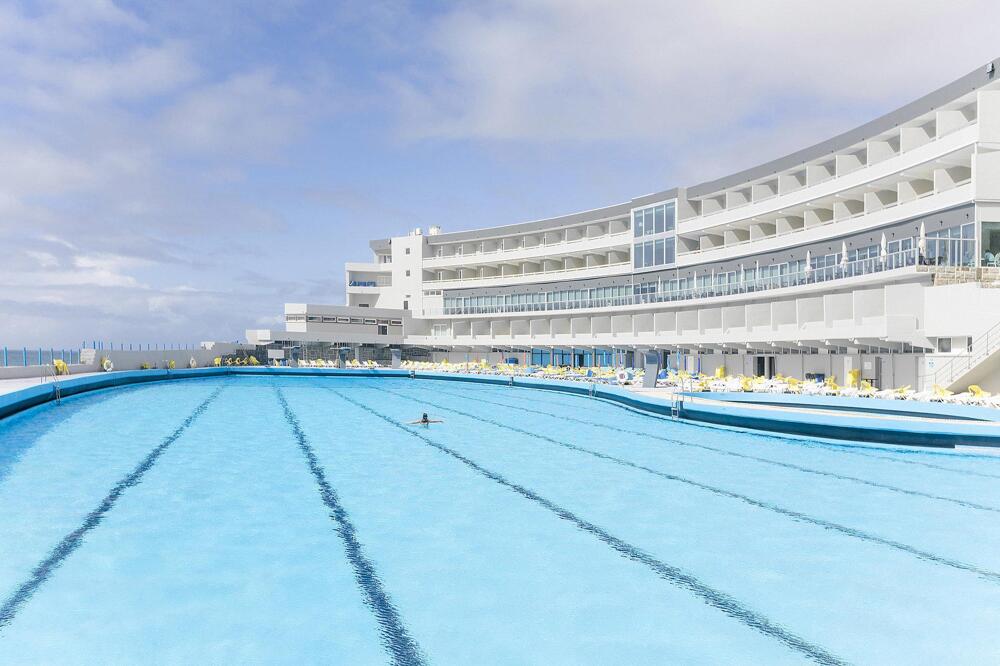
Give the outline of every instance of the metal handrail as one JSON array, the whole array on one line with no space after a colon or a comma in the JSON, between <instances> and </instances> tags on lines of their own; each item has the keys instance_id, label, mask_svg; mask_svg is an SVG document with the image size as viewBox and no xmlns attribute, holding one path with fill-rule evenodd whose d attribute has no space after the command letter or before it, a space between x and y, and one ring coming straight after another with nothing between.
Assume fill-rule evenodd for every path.
<instances>
[{"instance_id":1,"label":"metal handrail","mask_svg":"<svg viewBox=\"0 0 1000 666\"><path fill-rule=\"evenodd\" d=\"M976 366L995 352L1000 346L1000 320L982 335L972 341L971 346L972 351L964 355L954 357L939 368L935 369L934 376L934 383L940 385L951 384L955 379ZM947 369L947 375L943 374Z\"/></svg>"}]
</instances>

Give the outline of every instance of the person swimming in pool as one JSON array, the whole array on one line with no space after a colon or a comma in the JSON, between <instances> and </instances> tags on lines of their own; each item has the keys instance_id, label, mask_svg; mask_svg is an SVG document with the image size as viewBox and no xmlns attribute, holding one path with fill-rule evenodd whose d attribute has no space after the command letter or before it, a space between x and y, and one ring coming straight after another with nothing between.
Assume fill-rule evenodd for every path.
<instances>
[{"instance_id":1,"label":"person swimming in pool","mask_svg":"<svg viewBox=\"0 0 1000 666\"><path fill-rule=\"evenodd\" d=\"M410 424L419 425L423 425L426 427L433 423L443 423L443 420L438 420L430 419L427 413L423 413L421 418L415 421L411 421Z\"/></svg>"}]
</instances>

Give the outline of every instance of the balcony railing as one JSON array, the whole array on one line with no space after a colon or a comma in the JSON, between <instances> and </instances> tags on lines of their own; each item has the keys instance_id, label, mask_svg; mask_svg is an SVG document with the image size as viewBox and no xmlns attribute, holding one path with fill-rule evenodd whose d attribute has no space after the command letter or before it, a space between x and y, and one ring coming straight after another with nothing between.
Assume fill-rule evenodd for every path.
<instances>
[{"instance_id":1,"label":"balcony railing","mask_svg":"<svg viewBox=\"0 0 1000 666\"><path fill-rule=\"evenodd\" d=\"M436 311L425 311L425 315L470 315L543 312L580 309L592 309L672 302L703 298L737 295L845 279L920 265L936 265L940 261L920 257L916 249L911 249L888 254L884 257L873 257L830 266L749 279L739 275L737 280L693 285L678 289L671 289L664 283L657 291L621 296L512 304L500 304L485 306L449 306ZM965 259L956 259L956 263L962 263Z\"/></svg>"},{"instance_id":2,"label":"balcony railing","mask_svg":"<svg viewBox=\"0 0 1000 666\"><path fill-rule=\"evenodd\" d=\"M758 199L753 199L734 206L726 206L708 213L685 219L685 222L704 219L746 206L789 194L797 193L820 184L828 183L877 165L890 159L902 156L915 148L905 151L897 151L891 156L883 160L864 165L857 169L853 169L842 174L837 173L828 178L818 182L804 185L785 192L780 192ZM937 134L926 143L917 147L922 147L926 145L933 145L936 141L977 123L978 118L971 118L959 126L953 127L944 132ZM722 190L714 194L715 197L725 194L726 190ZM800 167L790 171L801 171ZM784 172L778 176L791 172ZM711 196L705 198L715 198Z\"/></svg>"},{"instance_id":3,"label":"balcony railing","mask_svg":"<svg viewBox=\"0 0 1000 666\"><path fill-rule=\"evenodd\" d=\"M792 228L755 238L726 243L711 247L688 250L678 250L678 257L689 257L721 249L729 249L766 241L845 222L903 205L965 186L972 182L971 177L957 182L945 189L928 191L902 202L898 201L893 201L872 210L866 210L847 216L843 216L797 228Z\"/></svg>"},{"instance_id":4,"label":"balcony railing","mask_svg":"<svg viewBox=\"0 0 1000 666\"><path fill-rule=\"evenodd\" d=\"M571 250L573 245L591 241L605 240L619 237L623 237L623 243L627 242L631 232L629 228L619 232L603 234L599 236L583 237L568 241L562 240L549 243L541 243L531 246L521 246L510 248L498 248L490 251L458 252L451 254L436 254L425 259L425 261L473 258L477 259L485 257L499 256L512 253L540 249L558 249L569 246Z\"/></svg>"},{"instance_id":5,"label":"balcony railing","mask_svg":"<svg viewBox=\"0 0 1000 666\"><path fill-rule=\"evenodd\" d=\"M560 269L552 271L539 271L535 272L499 275L468 277L438 278L425 280L424 283L434 283L458 281L464 282L469 281L475 281L529 277L544 277L558 275L562 275L567 273L600 269L606 269L618 267L631 266L631 261L626 261L593 266L585 266L581 267Z\"/></svg>"}]
</instances>

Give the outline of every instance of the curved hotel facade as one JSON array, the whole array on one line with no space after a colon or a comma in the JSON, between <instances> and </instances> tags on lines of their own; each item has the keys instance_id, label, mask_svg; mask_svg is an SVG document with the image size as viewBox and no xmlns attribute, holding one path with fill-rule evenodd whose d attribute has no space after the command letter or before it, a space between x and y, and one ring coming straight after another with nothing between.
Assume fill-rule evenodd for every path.
<instances>
[{"instance_id":1,"label":"curved hotel facade","mask_svg":"<svg viewBox=\"0 0 1000 666\"><path fill-rule=\"evenodd\" d=\"M636 352L656 350L665 366L710 372L722 365L730 373L844 377L853 368L880 387L960 383L989 372L1000 335L1000 82L999 60L870 123L777 160L709 182L661 191L608 207L537 221L451 233L435 228L371 242L371 261L346 264L346 305L286 304L284 331L248 330L249 342L268 347L273 355L336 358L338 349L385 357L388 347L402 347L404 356L427 355L572 365L639 364Z\"/></svg>"}]
</instances>

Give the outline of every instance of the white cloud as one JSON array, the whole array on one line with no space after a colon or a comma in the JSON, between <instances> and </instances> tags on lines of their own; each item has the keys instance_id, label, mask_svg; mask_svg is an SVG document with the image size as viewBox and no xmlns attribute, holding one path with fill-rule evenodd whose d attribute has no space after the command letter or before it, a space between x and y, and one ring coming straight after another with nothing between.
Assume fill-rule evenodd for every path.
<instances>
[{"instance_id":1,"label":"white cloud","mask_svg":"<svg viewBox=\"0 0 1000 666\"><path fill-rule=\"evenodd\" d=\"M30 85L34 101L54 110L57 103L66 102L68 98L78 103L117 99L134 100L173 91L197 79L200 72L184 45L178 42L170 42L151 46L138 46L114 57L86 55L54 56L48 54L24 53L10 57L18 67L15 76Z\"/></svg>"},{"instance_id":2,"label":"white cloud","mask_svg":"<svg viewBox=\"0 0 1000 666\"><path fill-rule=\"evenodd\" d=\"M657 144L676 144L696 135L700 140L724 144L736 131L801 113L827 115L827 108L885 107L924 93L936 83L943 84L992 58L999 25L994 4L979 0L959 0L943 5L900 1L815 3L786 0L763 3L704 2L691 3L633 0L582 2L571 0L498 0L478 5L462 5L446 13L419 46L432 52L431 66L391 80L391 86L401 104L406 132L415 137L540 141L648 140Z\"/></svg>"},{"instance_id":3,"label":"white cloud","mask_svg":"<svg viewBox=\"0 0 1000 666\"><path fill-rule=\"evenodd\" d=\"M295 138L302 127L307 111L303 94L293 87L277 82L274 70L262 69L236 75L218 83L199 87L186 93L163 115L162 126L174 145L184 149L216 154L234 154L261 157L269 156Z\"/></svg>"}]
</instances>

